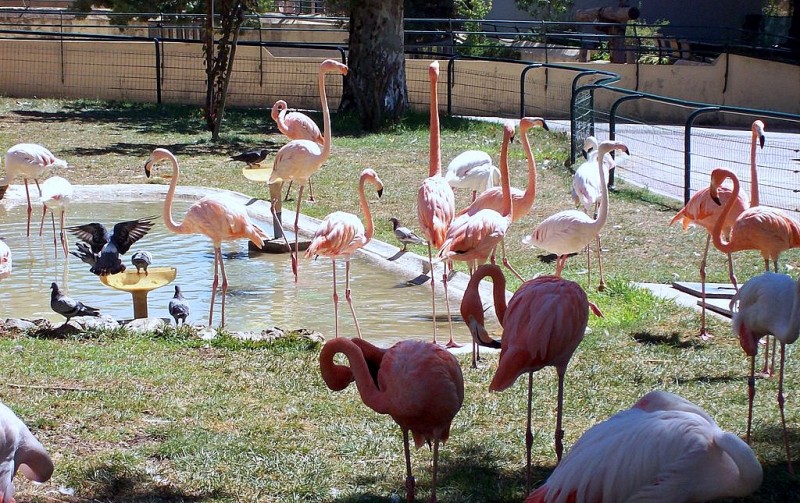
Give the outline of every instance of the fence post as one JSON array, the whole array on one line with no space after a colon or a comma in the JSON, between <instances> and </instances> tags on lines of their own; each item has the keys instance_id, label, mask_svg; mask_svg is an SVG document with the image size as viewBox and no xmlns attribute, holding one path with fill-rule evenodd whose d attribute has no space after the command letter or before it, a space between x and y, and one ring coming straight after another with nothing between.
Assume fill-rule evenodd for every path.
<instances>
[{"instance_id":1,"label":"fence post","mask_svg":"<svg viewBox=\"0 0 800 503\"><path fill-rule=\"evenodd\" d=\"M156 78L156 82L157 104L160 105L162 104L161 77L161 56L160 49L159 40L157 37L153 39L155 46L155 60Z\"/></svg>"},{"instance_id":2,"label":"fence post","mask_svg":"<svg viewBox=\"0 0 800 503\"><path fill-rule=\"evenodd\" d=\"M616 120L616 114L617 110L622 103L636 99L644 98L644 96L640 94L633 94L631 95L627 95L617 99L610 108L609 113L609 140L615 140ZM615 168L609 169L608 186L610 190L614 190Z\"/></svg>"},{"instance_id":3,"label":"fence post","mask_svg":"<svg viewBox=\"0 0 800 503\"><path fill-rule=\"evenodd\" d=\"M455 57L448 58L447 75L447 114L450 118L452 115L452 90L454 78L455 71L454 66Z\"/></svg>"},{"instance_id":4,"label":"fence post","mask_svg":"<svg viewBox=\"0 0 800 503\"><path fill-rule=\"evenodd\" d=\"M536 68L540 68L542 65L538 63L527 65L522 71L520 77L520 118L525 117L525 89L526 87L525 82L526 76L529 70Z\"/></svg>"},{"instance_id":5,"label":"fence post","mask_svg":"<svg viewBox=\"0 0 800 503\"><path fill-rule=\"evenodd\" d=\"M688 116L685 124L684 137L684 204L687 204L690 198L691 184L691 129L697 117L704 113L715 111L719 111L720 107L704 107L694 111Z\"/></svg>"}]
</instances>

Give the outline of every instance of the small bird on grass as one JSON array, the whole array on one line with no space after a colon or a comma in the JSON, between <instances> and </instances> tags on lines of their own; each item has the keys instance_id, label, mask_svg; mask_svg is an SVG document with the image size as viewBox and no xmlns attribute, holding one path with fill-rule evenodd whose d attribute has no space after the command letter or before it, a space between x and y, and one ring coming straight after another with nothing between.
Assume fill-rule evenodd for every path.
<instances>
[{"instance_id":1,"label":"small bird on grass","mask_svg":"<svg viewBox=\"0 0 800 503\"><path fill-rule=\"evenodd\" d=\"M426 244L425 240L417 235L410 229L401 225L397 218L391 217L390 220L392 224L395 237L404 245L401 251L405 252L408 244Z\"/></svg>"},{"instance_id":2,"label":"small bird on grass","mask_svg":"<svg viewBox=\"0 0 800 503\"><path fill-rule=\"evenodd\" d=\"M120 260L119 255L125 254L134 243L146 235L154 224L153 217L139 219L117 223L114 227L113 233L109 234L105 226L97 222L67 228L67 230L80 239L90 245L92 253L96 256L95 263L90 270L93 274L100 276L120 273L125 271L126 267ZM86 262L89 257L83 252L77 256Z\"/></svg>"},{"instance_id":3,"label":"small bird on grass","mask_svg":"<svg viewBox=\"0 0 800 503\"><path fill-rule=\"evenodd\" d=\"M143 269L145 275L149 274L148 273L147 268L152 262L152 255L148 252L143 250L139 250L132 255L131 260L132 263L136 268L139 275Z\"/></svg>"},{"instance_id":4,"label":"small bird on grass","mask_svg":"<svg viewBox=\"0 0 800 503\"><path fill-rule=\"evenodd\" d=\"M61 291L57 283L53 282L51 285L51 309L57 313L65 317L67 323L72 317L89 316L99 317L100 313L98 309L93 307L88 306L65 295Z\"/></svg>"},{"instance_id":5,"label":"small bird on grass","mask_svg":"<svg viewBox=\"0 0 800 503\"><path fill-rule=\"evenodd\" d=\"M186 301L181 292L180 286L176 285L174 297L169 302L168 309L170 314L174 319L177 327L179 324L179 319L184 325L189 313L189 305Z\"/></svg>"},{"instance_id":6,"label":"small bird on grass","mask_svg":"<svg viewBox=\"0 0 800 503\"><path fill-rule=\"evenodd\" d=\"M269 153L268 149L257 149L238 154L230 157L235 161L245 162L249 168L260 167L260 163L264 161Z\"/></svg>"}]
</instances>

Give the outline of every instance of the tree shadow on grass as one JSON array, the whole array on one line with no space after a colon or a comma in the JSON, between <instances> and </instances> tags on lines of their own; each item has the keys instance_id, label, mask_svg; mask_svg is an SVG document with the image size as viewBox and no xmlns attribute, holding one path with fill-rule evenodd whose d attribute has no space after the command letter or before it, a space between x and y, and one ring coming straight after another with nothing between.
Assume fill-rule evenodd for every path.
<instances>
[{"instance_id":1,"label":"tree shadow on grass","mask_svg":"<svg viewBox=\"0 0 800 503\"><path fill-rule=\"evenodd\" d=\"M649 345L664 345L674 347L679 349L696 348L701 348L705 347L704 343L696 338L684 339L679 332L674 331L668 334L659 334L648 332L636 332L631 335L638 343Z\"/></svg>"},{"instance_id":2,"label":"tree shadow on grass","mask_svg":"<svg viewBox=\"0 0 800 503\"><path fill-rule=\"evenodd\" d=\"M73 158L80 159L111 154L133 157L142 157L142 167L146 159L155 148L165 148L169 150L179 158L186 156L217 155L224 153L231 156L258 148L268 150L268 159L262 166L271 165L272 161L269 156L274 156L285 143L268 140L262 140L258 145L246 144L240 141L234 141L226 143L164 143L158 144L121 142L97 147L86 148L80 147L59 150L59 154L69 160ZM244 168L245 163L231 160Z\"/></svg>"}]
</instances>

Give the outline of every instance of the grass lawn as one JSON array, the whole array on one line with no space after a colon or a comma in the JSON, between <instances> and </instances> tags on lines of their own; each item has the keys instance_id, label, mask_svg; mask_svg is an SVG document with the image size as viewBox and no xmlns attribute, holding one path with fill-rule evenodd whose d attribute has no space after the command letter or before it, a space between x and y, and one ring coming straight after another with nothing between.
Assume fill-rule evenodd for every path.
<instances>
[{"instance_id":1,"label":"grass lawn","mask_svg":"<svg viewBox=\"0 0 800 503\"><path fill-rule=\"evenodd\" d=\"M13 333L0 337L0 354L6 355L0 399L24 419L54 458L57 469L51 481L38 487L17 476L18 501L264 501L387 502L405 498L402 435L390 417L377 414L362 404L354 386L334 393L323 384L318 368L319 345L295 338L275 344L236 341L224 334L212 342L198 340L189 330L168 330L141 335L119 331L83 334L64 340L43 340ZM705 232L666 226L681 205L619 182L619 190L611 195L610 216L602 237L608 289L597 293L595 273L588 293L606 317L590 319L590 330L573 357L567 372L565 407L566 452L582 432L656 387L680 394L705 408L725 430L745 434L748 361L726 322L711 317L710 330L716 336L708 342L698 341L699 315L630 285L634 282L696 281ZM256 147L276 150L285 143L266 110L227 110L221 142L211 143L196 107L3 98L0 102L0 148L23 142L40 142L73 166L65 175L74 183L168 183L145 178L143 165L153 147L167 147L177 155L182 167L180 184L226 188L267 199L267 187L245 180L230 155ZM478 370L470 369L467 355L460 358L466 382L465 402L452 427L450 441L440 450L439 501L518 502L524 498L524 437L526 389L522 381L502 393L487 392L498 358L491 354ZM332 157L313 179L317 204L303 203L302 212L321 218L335 209L358 213L357 176L364 167L373 167L385 182L384 196L373 204L377 238L393 243L390 216L417 230L414 204L417 188L429 169L427 115L417 115L385 134L361 135L351 118L334 116ZM530 215L512 226L506 240L510 260L526 278L555 268L536 259L540 252L519 243L545 216L573 206L569 198L568 141L565 135L534 129L530 136L538 166L537 198ZM800 479L787 473L776 400L777 379L759 379L757 385L752 445L766 472L763 487L746 502L800 501ZM534 482L542 482L554 468L553 432L555 425L556 377L551 368L534 374ZM502 130L496 124L442 118L442 164L464 150L478 148L498 156ZM785 382L787 420L795 461L800 460L800 407L797 390L800 368L789 346ZM412 453L418 501L425 501L430 487L430 451L422 449ZM764 265L756 253L743 253L735 259L740 282L758 273ZM518 141L511 146L512 185L525 187L526 160ZM722 255L712 251L708 281L727 281L727 272ZM570 258L564 276L586 286L585 260ZM791 273L800 262L800 252L792 250L781 259L782 271ZM457 206L465 205L470 194L457 192ZM509 291L520 285L509 276ZM423 255L423 246L408 247Z\"/></svg>"}]
</instances>

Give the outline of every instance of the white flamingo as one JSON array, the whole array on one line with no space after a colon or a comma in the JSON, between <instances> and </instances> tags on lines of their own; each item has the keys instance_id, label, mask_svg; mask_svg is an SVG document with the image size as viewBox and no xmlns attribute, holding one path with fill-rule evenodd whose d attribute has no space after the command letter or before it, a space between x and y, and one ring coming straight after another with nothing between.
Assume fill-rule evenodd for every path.
<instances>
[{"instance_id":1,"label":"white flamingo","mask_svg":"<svg viewBox=\"0 0 800 503\"><path fill-rule=\"evenodd\" d=\"M57 245L55 231L55 214L59 213L60 231L60 240L65 256L68 256L68 244L66 236L64 232L66 209L71 202L74 194L74 190L72 184L64 178L59 176L53 176L44 181L41 186L41 200L43 204L42 215L40 226L39 235L42 236L44 222L47 211L50 210L54 236L54 247L57 251Z\"/></svg>"},{"instance_id":2,"label":"white flamingo","mask_svg":"<svg viewBox=\"0 0 800 503\"><path fill-rule=\"evenodd\" d=\"M491 156L486 152L478 150L468 150L455 157L448 165L444 178L453 189L460 188L472 190L472 202L476 199L477 194L500 184L500 171L493 163Z\"/></svg>"},{"instance_id":3,"label":"white flamingo","mask_svg":"<svg viewBox=\"0 0 800 503\"><path fill-rule=\"evenodd\" d=\"M13 269L12 258L12 253L10 248L6 242L0 237L0 279L4 279L9 277Z\"/></svg>"}]
</instances>

